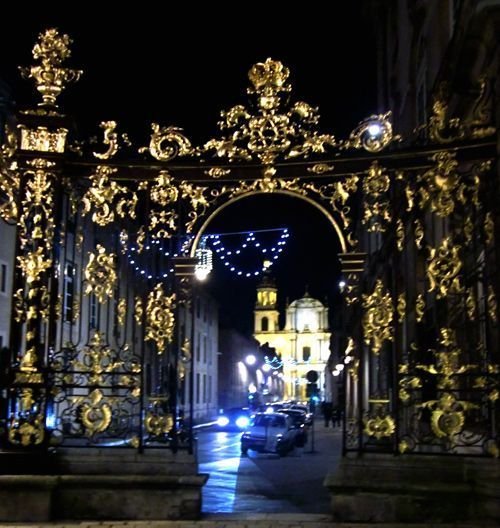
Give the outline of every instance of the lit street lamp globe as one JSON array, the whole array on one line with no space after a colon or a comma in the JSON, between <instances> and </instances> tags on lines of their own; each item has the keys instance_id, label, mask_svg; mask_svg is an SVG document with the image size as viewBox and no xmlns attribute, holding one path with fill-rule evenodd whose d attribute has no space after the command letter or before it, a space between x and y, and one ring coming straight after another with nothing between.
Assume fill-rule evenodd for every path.
<instances>
[{"instance_id":1,"label":"lit street lamp globe","mask_svg":"<svg viewBox=\"0 0 500 528\"><path fill-rule=\"evenodd\" d=\"M246 355L245 361L247 364L247 365L251 366L255 364L257 360L255 356L256 355L250 354L247 357Z\"/></svg>"}]
</instances>

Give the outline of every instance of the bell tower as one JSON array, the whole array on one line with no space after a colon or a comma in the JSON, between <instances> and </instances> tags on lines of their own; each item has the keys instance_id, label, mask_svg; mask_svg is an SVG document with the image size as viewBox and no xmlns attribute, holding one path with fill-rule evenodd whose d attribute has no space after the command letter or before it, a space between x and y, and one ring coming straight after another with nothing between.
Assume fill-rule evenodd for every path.
<instances>
[{"instance_id":1,"label":"bell tower","mask_svg":"<svg viewBox=\"0 0 500 528\"><path fill-rule=\"evenodd\" d=\"M266 273L257 288L257 298L254 313L254 330L255 334L270 332L275 332L279 331L279 322L278 324L279 313L277 309L277 289L274 280Z\"/></svg>"}]
</instances>

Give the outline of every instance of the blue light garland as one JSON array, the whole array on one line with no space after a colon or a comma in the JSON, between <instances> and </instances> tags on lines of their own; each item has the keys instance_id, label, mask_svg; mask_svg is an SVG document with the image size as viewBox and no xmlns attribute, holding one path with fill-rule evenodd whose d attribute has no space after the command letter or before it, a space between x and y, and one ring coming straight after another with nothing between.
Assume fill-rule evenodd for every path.
<instances>
[{"instance_id":1,"label":"blue light garland","mask_svg":"<svg viewBox=\"0 0 500 528\"><path fill-rule=\"evenodd\" d=\"M163 245L159 248L160 240L153 240L146 245L145 244L143 251L139 252L137 247L131 246L127 252L127 259L129 263L138 274L145 278L149 279L162 280L167 278L174 270L173 268L169 268L168 270L154 275L145 268L142 268L137 261L143 256L146 251L156 250L156 254L161 257L170 257L171 253ZM179 255L173 254L174 258Z\"/></svg>"},{"instance_id":2,"label":"blue light garland","mask_svg":"<svg viewBox=\"0 0 500 528\"><path fill-rule=\"evenodd\" d=\"M297 365L297 361L292 358L289 359L284 361L275 357L271 358L270 360L268 356L265 356L265 364L270 366L272 370L276 370L281 369L284 365L288 365L292 366ZM307 363L309 362L304 362Z\"/></svg>"},{"instance_id":3,"label":"blue light garland","mask_svg":"<svg viewBox=\"0 0 500 528\"><path fill-rule=\"evenodd\" d=\"M287 228L270 229L206 235L204 239L207 246L211 246L215 254L223 263L227 269L238 276L248 278L258 276L263 272L274 264L279 258L290 235ZM242 269L234 263L234 258L237 258L255 248L263 257L265 262L260 269L250 271ZM221 240L221 237L235 236L233 235L247 235L245 239L238 246L228 250ZM268 233L270 232L280 232L281 234L277 242L272 245L264 245L262 237L256 237L256 234Z\"/></svg>"},{"instance_id":4,"label":"blue light garland","mask_svg":"<svg viewBox=\"0 0 500 528\"><path fill-rule=\"evenodd\" d=\"M210 247L228 270L240 277L250 278L258 276L276 262L283 251L290 234L287 228L274 228L259 230L226 233L208 234L202 237L201 242L206 248ZM143 252L139 252L137 247L133 246L129 248L126 254L129 263L138 275L148 279L162 280L167 278L174 271L172 267L155 275L146 268L140 265L139 261L146 251L154 251L158 257L177 257L177 253L172 253L158 240L153 240L144 246ZM264 263L260 269L250 271L242 269L235 264L233 259L249 254L251 250L256 250L259 255L263 257ZM227 249L221 238L247 235L237 247ZM265 243L263 238L257 235L274 232L282 233L274 244ZM151 258L146 259L151 263Z\"/></svg>"}]
</instances>

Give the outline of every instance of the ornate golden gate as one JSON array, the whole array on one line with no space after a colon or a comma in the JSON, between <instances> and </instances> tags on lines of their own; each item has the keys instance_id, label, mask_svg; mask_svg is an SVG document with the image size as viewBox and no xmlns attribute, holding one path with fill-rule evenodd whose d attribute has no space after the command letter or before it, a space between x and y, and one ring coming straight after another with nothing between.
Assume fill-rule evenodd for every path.
<instances>
[{"instance_id":1,"label":"ornate golden gate","mask_svg":"<svg viewBox=\"0 0 500 528\"><path fill-rule=\"evenodd\" d=\"M69 38L50 29L41 35L32 53L40 63L23 71L34 80L43 100L38 107L19 113L2 152L1 215L16 231L16 269L7 379L8 399L3 415L2 448L127 445L141 450L149 446L192 447L190 423L179 420L179 389L193 374L190 339L180 322L189 317L191 286L198 246L209 221L226 205L258 193L280 193L306 200L325 214L338 233L345 283L345 309L348 313L343 352L346 395L344 449L360 451L459 453L498 456L498 277L495 241L498 231L498 205L492 197L495 129L484 119L484 90L476 111L465 124L448 117L446 104L437 100L429 124L409 139L394 135L389 114L369 116L344 141L318 131L319 112L304 102L289 103L288 68L271 59L253 66L249 73L254 107L236 106L221 114L220 136L200 146L192 145L180 129L153 124L149 145L133 145L114 122L103 122L104 140L100 147L71 138L69 120L56 106L57 97L68 82L77 81L81 73L61 65L69 55Z\"/></svg>"}]
</instances>

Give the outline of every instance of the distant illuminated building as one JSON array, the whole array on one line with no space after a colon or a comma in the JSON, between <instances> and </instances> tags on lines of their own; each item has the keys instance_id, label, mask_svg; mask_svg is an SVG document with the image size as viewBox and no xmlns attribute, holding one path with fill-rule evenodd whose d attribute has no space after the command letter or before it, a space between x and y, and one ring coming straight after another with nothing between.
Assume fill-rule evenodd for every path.
<instances>
[{"instance_id":1,"label":"distant illuminated building","mask_svg":"<svg viewBox=\"0 0 500 528\"><path fill-rule=\"evenodd\" d=\"M262 346L267 343L281 358L280 362L273 361L272 368L282 367L285 390L284 398L306 400L307 371L315 370L318 374L319 397L324 398L325 371L330 353L330 340L331 334L328 330L328 309L319 301L309 296L307 290L303 297L292 302L286 309L286 321L284 330L279 329L279 312L277 308L277 290L275 282L266 274L257 289L257 299L254 312L255 316L254 336Z\"/></svg>"}]
</instances>

